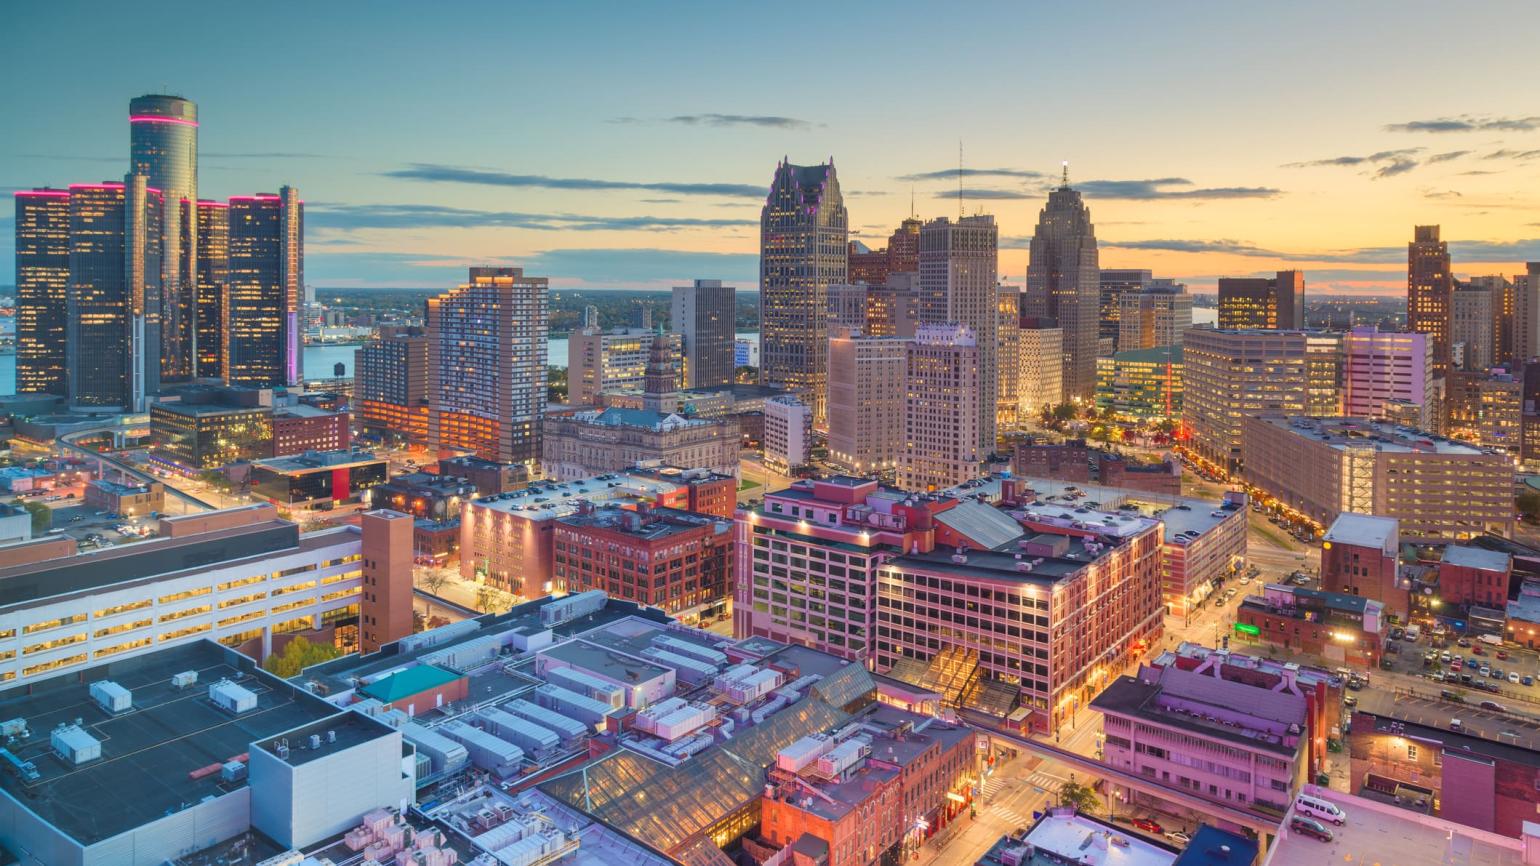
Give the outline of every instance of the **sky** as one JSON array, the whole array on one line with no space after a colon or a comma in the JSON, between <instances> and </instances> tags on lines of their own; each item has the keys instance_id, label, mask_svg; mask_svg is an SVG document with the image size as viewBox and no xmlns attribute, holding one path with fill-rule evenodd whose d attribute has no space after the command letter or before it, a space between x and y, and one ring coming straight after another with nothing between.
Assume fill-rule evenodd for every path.
<instances>
[{"instance_id":1,"label":"sky","mask_svg":"<svg viewBox=\"0 0 1540 866\"><path fill-rule=\"evenodd\" d=\"M1001 228L1001 278L1020 284L1036 216L1064 161L1092 211L1104 267L1139 267L1211 292L1216 278L1304 268L1309 294L1405 294L1405 246L1415 224L1440 224L1461 275L1522 273L1525 260L1540 260L1540 80L1523 60L1540 19L1535 2L1047 3L633 3L181 2L91 3L61 1L10 5L0 93L0 190L118 178L127 167L129 98L146 92L176 92L200 104L200 194L207 199L297 186L306 201L306 280L316 287L450 287L470 264L515 264L564 288L664 288L707 277L756 286L759 212L777 161L836 163L853 236L877 248L903 217L957 215L960 149L965 213L993 212ZM13 274L13 216L0 211L0 282Z\"/></svg>"}]
</instances>

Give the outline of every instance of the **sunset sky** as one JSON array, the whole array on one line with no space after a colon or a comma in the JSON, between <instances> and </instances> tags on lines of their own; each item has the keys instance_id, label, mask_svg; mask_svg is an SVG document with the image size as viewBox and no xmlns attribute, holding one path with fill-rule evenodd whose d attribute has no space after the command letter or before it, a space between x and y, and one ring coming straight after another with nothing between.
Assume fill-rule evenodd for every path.
<instances>
[{"instance_id":1,"label":"sunset sky","mask_svg":"<svg viewBox=\"0 0 1540 866\"><path fill-rule=\"evenodd\" d=\"M777 159L809 164L834 156L855 236L876 246L913 207L922 218L957 214L958 142L962 143L966 210L994 212L1001 226L1003 278L1020 283L1026 264L1025 240L1063 159L1093 212L1104 267L1144 267L1210 292L1216 277L1305 268L1309 293L1405 293L1405 246L1415 223L1441 223L1461 275L1522 272L1524 260L1540 260L1540 79L1529 60L1540 14L1537 3L1338 3L640 3L527 5L507 3L20 4L9 7L0 187L19 188L122 177L128 156L127 100L144 92L177 92L200 104L201 195L220 198L295 184L307 201L307 281L316 286L450 286L470 263L516 263L562 287L658 288L713 276L755 286L759 211ZM12 215L0 215L0 283L12 282Z\"/></svg>"}]
</instances>

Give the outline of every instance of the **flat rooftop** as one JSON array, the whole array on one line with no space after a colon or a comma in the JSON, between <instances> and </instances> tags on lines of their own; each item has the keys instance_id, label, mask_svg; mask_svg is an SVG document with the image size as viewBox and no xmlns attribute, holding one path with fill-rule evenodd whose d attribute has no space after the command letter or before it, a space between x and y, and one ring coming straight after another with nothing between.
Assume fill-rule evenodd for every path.
<instances>
[{"instance_id":1,"label":"flat rooftop","mask_svg":"<svg viewBox=\"0 0 1540 866\"><path fill-rule=\"evenodd\" d=\"M603 676L619 683L646 682L668 675L673 670L627 655L622 655L608 648L583 640L573 640L540 651L538 655L559 660L582 670Z\"/></svg>"},{"instance_id":2,"label":"flat rooftop","mask_svg":"<svg viewBox=\"0 0 1540 866\"><path fill-rule=\"evenodd\" d=\"M253 466L283 474L302 474L365 465L387 463L385 459L367 451L338 451L316 452L312 451L297 455L272 458L253 461Z\"/></svg>"},{"instance_id":3,"label":"flat rooftop","mask_svg":"<svg viewBox=\"0 0 1540 866\"><path fill-rule=\"evenodd\" d=\"M1148 840L1139 834L1070 810L1055 809L1036 823L1023 839L1037 849L1035 856L1022 862L1022 866L1061 866L1065 861L1083 866L1171 866L1178 853L1174 848ZM999 866L1004 863L1004 852L1019 845L1007 838L1002 840L978 863ZM1120 839L1127 844L1115 844L1113 839Z\"/></svg>"},{"instance_id":4,"label":"flat rooftop","mask_svg":"<svg viewBox=\"0 0 1540 866\"><path fill-rule=\"evenodd\" d=\"M389 734L394 730L381 722L359 713L347 712L329 717L283 732L282 736L268 738L252 744L293 766L298 766L340 750L353 747ZM319 747L311 748L311 736L321 737ZM280 756L279 743L288 747L287 757Z\"/></svg>"},{"instance_id":5,"label":"flat rooftop","mask_svg":"<svg viewBox=\"0 0 1540 866\"><path fill-rule=\"evenodd\" d=\"M1345 825L1328 825L1335 839L1328 843L1285 829L1278 837L1267 857L1267 866L1321 866L1329 863L1374 866L1429 866L1433 864L1459 864L1463 866L1520 866L1524 859L1516 839L1510 849L1462 834L1459 826L1440 821L1421 822L1415 814L1386 806L1383 811L1360 805L1360 801L1344 805L1351 817ZM1343 806L1344 799L1330 794L1329 798Z\"/></svg>"},{"instance_id":6,"label":"flat rooftop","mask_svg":"<svg viewBox=\"0 0 1540 866\"><path fill-rule=\"evenodd\" d=\"M1298 416L1266 415L1259 417L1259 421L1287 431L1298 437L1315 440L1337 449L1371 448L1376 451L1408 454L1415 453L1446 456L1475 456L1493 453L1487 449L1441 437L1413 428L1365 419L1336 417L1328 418L1314 418Z\"/></svg>"},{"instance_id":7,"label":"flat rooftop","mask_svg":"<svg viewBox=\"0 0 1540 866\"><path fill-rule=\"evenodd\" d=\"M1011 579L1027 584L1050 587L1059 580L1079 572L1095 559L1085 551L1083 540L1072 539L1068 553L1078 555L1079 559L1037 556L1022 553L1022 559L1016 559L1016 554L991 551L968 550L962 562L954 560L955 549L948 547L940 547L928 553L912 553L899 556L889 561L890 567L919 569L967 577L991 579ZM1040 559L1029 571L1020 571L1017 566L1024 562L1034 562Z\"/></svg>"},{"instance_id":8,"label":"flat rooftop","mask_svg":"<svg viewBox=\"0 0 1540 866\"><path fill-rule=\"evenodd\" d=\"M25 718L30 735L9 751L35 765L42 778L30 783L8 769L0 774L0 789L81 844L89 845L193 804L243 787L246 782L221 783L218 771L194 781L188 773L247 753L251 744L325 719L328 726L346 726L336 707L258 669L253 661L206 639L160 650L0 692L0 719ZM70 768L51 752L50 735L56 725L82 719L85 731L101 743L101 758ZM207 700L207 686L227 677L257 695L257 707L236 717L214 706ZM132 692L132 708L112 717L88 693L88 683L109 679ZM172 674L196 670L198 683L182 691L170 686Z\"/></svg>"},{"instance_id":9,"label":"flat rooftop","mask_svg":"<svg viewBox=\"0 0 1540 866\"><path fill-rule=\"evenodd\" d=\"M1501 712L1479 709L1478 702L1489 699L1484 692L1455 688L1465 695L1466 704L1445 703L1436 697L1401 695L1370 687L1357 692L1358 704L1354 713L1373 716L1376 720L1375 729L1384 733L1412 732L1421 738L1436 740L1454 749L1462 749L1531 766L1540 766L1540 719L1514 712ZM1492 697L1498 704L1515 711L1529 709L1528 704L1501 697ZM1458 733L1448 730L1453 719L1459 719L1463 730Z\"/></svg>"},{"instance_id":10,"label":"flat rooftop","mask_svg":"<svg viewBox=\"0 0 1540 866\"><path fill-rule=\"evenodd\" d=\"M1297 733L1291 746L1281 735L1290 723L1303 726L1305 719L1304 697L1269 690L1173 668L1167 668L1139 678L1124 676L1118 678L1092 700L1091 706L1099 711L1137 718L1287 757L1297 754L1300 749ZM1224 724L1223 713L1239 714L1237 707L1246 707L1245 712L1256 722L1254 727ZM1219 715L1210 721L1202 707L1212 707Z\"/></svg>"},{"instance_id":11,"label":"flat rooftop","mask_svg":"<svg viewBox=\"0 0 1540 866\"><path fill-rule=\"evenodd\" d=\"M1383 550L1393 550L1398 536L1399 521L1393 518L1353 513L1342 513L1332 524L1325 533L1323 540L1335 543L1377 548Z\"/></svg>"},{"instance_id":12,"label":"flat rooftop","mask_svg":"<svg viewBox=\"0 0 1540 866\"><path fill-rule=\"evenodd\" d=\"M1508 553L1484 548L1459 545L1449 545L1444 549L1442 562L1453 565L1490 571L1505 572L1511 568L1511 558Z\"/></svg>"},{"instance_id":13,"label":"flat rooftop","mask_svg":"<svg viewBox=\"0 0 1540 866\"><path fill-rule=\"evenodd\" d=\"M681 510L668 508L652 508L645 517L631 510L614 507L598 508L586 514L576 514L560 519L564 525L589 528L601 528L644 541L651 541L691 532L719 523L724 524L731 523L727 519L704 516Z\"/></svg>"},{"instance_id":14,"label":"flat rooftop","mask_svg":"<svg viewBox=\"0 0 1540 866\"><path fill-rule=\"evenodd\" d=\"M1084 483L1076 483L1046 479L1022 477L1016 481L1030 491L1019 494L1037 509L1052 512L1056 505L1061 511L1084 507L1122 515L1133 515L1162 520L1164 541L1170 542L1180 533L1197 532L1200 536L1219 526L1237 512L1244 511L1244 507L1221 502ZM992 479L998 497L999 479Z\"/></svg>"},{"instance_id":15,"label":"flat rooftop","mask_svg":"<svg viewBox=\"0 0 1540 866\"><path fill-rule=\"evenodd\" d=\"M580 501L597 504L651 501L682 486L683 481L622 472L567 482L535 482L522 490L472 499L475 507L516 514L532 520L546 520L569 516L577 511Z\"/></svg>"}]
</instances>

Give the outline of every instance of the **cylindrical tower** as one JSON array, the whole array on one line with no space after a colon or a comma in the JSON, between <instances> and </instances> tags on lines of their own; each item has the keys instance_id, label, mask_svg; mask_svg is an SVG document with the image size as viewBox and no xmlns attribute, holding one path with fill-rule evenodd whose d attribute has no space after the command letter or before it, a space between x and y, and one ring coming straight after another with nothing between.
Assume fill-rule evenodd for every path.
<instances>
[{"instance_id":1,"label":"cylindrical tower","mask_svg":"<svg viewBox=\"0 0 1540 866\"><path fill-rule=\"evenodd\" d=\"M163 380L172 382L193 377L197 329L196 325L197 243L196 218L197 186L197 106L181 96L147 95L135 98L130 102L131 158L130 174L145 176L149 187L161 191L165 208L161 234L163 295L159 316L159 324L160 346L145 346L147 351L160 353Z\"/></svg>"}]
</instances>

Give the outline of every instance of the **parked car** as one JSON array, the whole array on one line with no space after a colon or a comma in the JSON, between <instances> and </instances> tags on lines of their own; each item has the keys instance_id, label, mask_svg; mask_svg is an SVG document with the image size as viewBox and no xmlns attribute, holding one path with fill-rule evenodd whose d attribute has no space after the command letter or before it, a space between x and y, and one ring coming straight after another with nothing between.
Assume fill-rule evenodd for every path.
<instances>
[{"instance_id":1,"label":"parked car","mask_svg":"<svg viewBox=\"0 0 1540 866\"><path fill-rule=\"evenodd\" d=\"M1449 663L1453 661L1451 654L1446 651L1439 654L1439 659L1445 663Z\"/></svg>"},{"instance_id":2,"label":"parked car","mask_svg":"<svg viewBox=\"0 0 1540 866\"><path fill-rule=\"evenodd\" d=\"M1521 680L1520 675L1516 672L1509 672L1506 679L1512 684L1520 684Z\"/></svg>"},{"instance_id":3,"label":"parked car","mask_svg":"<svg viewBox=\"0 0 1540 866\"><path fill-rule=\"evenodd\" d=\"M1480 676L1487 677L1491 675L1491 667L1484 665L1479 669Z\"/></svg>"},{"instance_id":4,"label":"parked car","mask_svg":"<svg viewBox=\"0 0 1540 866\"><path fill-rule=\"evenodd\" d=\"M1478 645L1471 647L1473 655L1480 656L1485 655L1485 652L1481 646Z\"/></svg>"},{"instance_id":5,"label":"parked car","mask_svg":"<svg viewBox=\"0 0 1540 866\"><path fill-rule=\"evenodd\" d=\"M1403 638L1405 633L1403 628L1398 627L1393 627L1390 633L1390 638L1393 640L1399 640Z\"/></svg>"},{"instance_id":6,"label":"parked car","mask_svg":"<svg viewBox=\"0 0 1540 866\"><path fill-rule=\"evenodd\" d=\"M1527 686L1532 686L1534 682L1533 677L1529 675L1522 676L1520 681L1522 685Z\"/></svg>"},{"instance_id":7,"label":"parked car","mask_svg":"<svg viewBox=\"0 0 1540 866\"><path fill-rule=\"evenodd\" d=\"M1179 831L1169 831L1164 834L1166 839L1180 845L1188 845L1191 841L1191 837L1186 833Z\"/></svg>"},{"instance_id":8,"label":"parked car","mask_svg":"<svg viewBox=\"0 0 1540 866\"><path fill-rule=\"evenodd\" d=\"M1356 696L1349 694L1344 697L1343 700L1344 706L1351 708L1356 706L1358 702Z\"/></svg>"},{"instance_id":9,"label":"parked car","mask_svg":"<svg viewBox=\"0 0 1540 866\"><path fill-rule=\"evenodd\" d=\"M1290 828L1297 832L1320 840L1329 842L1333 840L1334 834L1320 822L1314 819L1296 815L1290 820Z\"/></svg>"},{"instance_id":10,"label":"parked car","mask_svg":"<svg viewBox=\"0 0 1540 866\"><path fill-rule=\"evenodd\" d=\"M1478 705L1481 709L1494 712L1505 713L1506 709L1503 705L1493 700L1488 699L1481 701Z\"/></svg>"},{"instance_id":11,"label":"parked car","mask_svg":"<svg viewBox=\"0 0 1540 866\"><path fill-rule=\"evenodd\" d=\"M1471 646L1471 642L1465 638L1461 638L1456 641L1457 646L1464 648Z\"/></svg>"},{"instance_id":12,"label":"parked car","mask_svg":"<svg viewBox=\"0 0 1540 866\"><path fill-rule=\"evenodd\" d=\"M1498 650L1496 653L1496 658L1499 660L1509 660L1509 653L1505 650Z\"/></svg>"},{"instance_id":13,"label":"parked car","mask_svg":"<svg viewBox=\"0 0 1540 866\"><path fill-rule=\"evenodd\" d=\"M1139 818L1132 822L1135 827L1141 830L1157 835L1162 835L1164 831L1163 827L1157 822L1151 819L1145 818Z\"/></svg>"}]
</instances>

